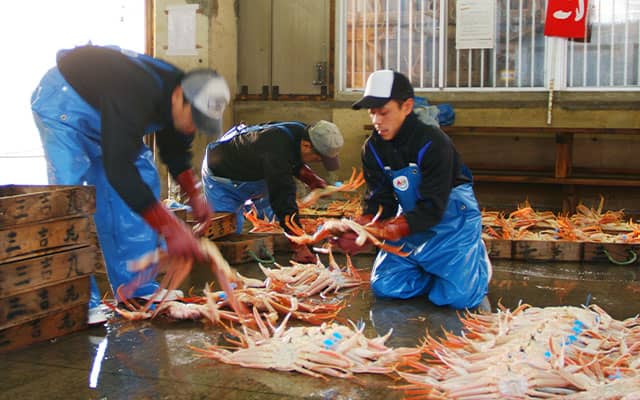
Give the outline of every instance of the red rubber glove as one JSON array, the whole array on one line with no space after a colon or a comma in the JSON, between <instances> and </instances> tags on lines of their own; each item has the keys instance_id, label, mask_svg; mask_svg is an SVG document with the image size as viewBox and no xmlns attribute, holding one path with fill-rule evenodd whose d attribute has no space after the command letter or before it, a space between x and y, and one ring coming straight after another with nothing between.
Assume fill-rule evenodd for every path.
<instances>
[{"instance_id":1,"label":"red rubber glove","mask_svg":"<svg viewBox=\"0 0 640 400\"><path fill-rule=\"evenodd\" d=\"M299 170L297 175L298 179L307 185L311 190L321 188L327 187L327 182L316 174L308 165L304 164Z\"/></svg>"},{"instance_id":2,"label":"red rubber glove","mask_svg":"<svg viewBox=\"0 0 640 400\"><path fill-rule=\"evenodd\" d=\"M396 241L410 234L410 229L407 221L404 215L400 215L400 216L393 218L376 222L366 227L367 230L378 238L383 240Z\"/></svg>"},{"instance_id":3,"label":"red rubber glove","mask_svg":"<svg viewBox=\"0 0 640 400\"><path fill-rule=\"evenodd\" d=\"M165 239L167 246L167 251L169 255L187 258L194 258L204 262L206 258L200 249L195 237L185 223L180 220L163 206L159 201L150 206L140 214L148 224Z\"/></svg>"},{"instance_id":4,"label":"red rubber glove","mask_svg":"<svg viewBox=\"0 0 640 400\"><path fill-rule=\"evenodd\" d=\"M208 203L201 190L201 183L197 179L192 169L189 169L184 171L176 177L176 180L188 198L187 202L191 207L193 216L201 223L206 223L212 218L212 211Z\"/></svg>"},{"instance_id":5,"label":"red rubber glove","mask_svg":"<svg viewBox=\"0 0 640 400\"><path fill-rule=\"evenodd\" d=\"M357 235L354 231L350 231L344 233L338 237L330 239L330 243L335 246L340 250L346 253L353 255L368 251L370 251L372 247L372 243L366 242L361 246L356 243Z\"/></svg>"},{"instance_id":6,"label":"red rubber glove","mask_svg":"<svg viewBox=\"0 0 640 400\"><path fill-rule=\"evenodd\" d=\"M293 251L292 260L299 263L304 264L309 264L316 263L317 260L315 255L312 253L306 245L298 244L290 242L290 246L292 251Z\"/></svg>"}]
</instances>

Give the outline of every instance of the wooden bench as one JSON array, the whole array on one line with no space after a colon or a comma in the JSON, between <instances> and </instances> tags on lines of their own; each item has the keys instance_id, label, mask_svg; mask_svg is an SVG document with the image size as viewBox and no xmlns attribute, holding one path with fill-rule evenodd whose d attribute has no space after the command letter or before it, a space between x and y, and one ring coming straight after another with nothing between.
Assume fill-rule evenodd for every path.
<instances>
[{"instance_id":1,"label":"wooden bench","mask_svg":"<svg viewBox=\"0 0 640 400\"><path fill-rule=\"evenodd\" d=\"M558 185L563 187L566 193L572 193L575 186L588 186L630 188L640 188L640 168L614 169L586 169L576 173L573 163L574 145L574 138L581 135L586 136L622 137L640 135L640 128L578 128L556 127L527 127L467 126L445 126L441 129L452 137L459 136L463 137L498 136L510 135L516 137L520 135L529 137L554 138L555 146L548 151L555 151L555 164L553 169L522 165L518 167L507 166L499 160L490 159L468 163L469 168L473 171L475 182L525 184L537 184ZM575 212L575 201L571 200L563 206L564 211ZM364 128L368 133L374 128L371 124L365 124Z\"/></svg>"},{"instance_id":2,"label":"wooden bench","mask_svg":"<svg viewBox=\"0 0 640 400\"><path fill-rule=\"evenodd\" d=\"M626 177L622 178L597 176L580 178L572 176L573 164L573 141L575 135L640 135L640 129L628 128L574 128L552 127L481 127L459 126L441 127L448 135L471 135L479 133L487 133L498 134L505 133L522 134L555 135L555 170L553 176L538 175L525 171L515 171L515 173L497 174L485 173L474 175L478 181L506 182L517 183L539 183L568 185L617 186L640 186L640 179Z\"/></svg>"}]
</instances>

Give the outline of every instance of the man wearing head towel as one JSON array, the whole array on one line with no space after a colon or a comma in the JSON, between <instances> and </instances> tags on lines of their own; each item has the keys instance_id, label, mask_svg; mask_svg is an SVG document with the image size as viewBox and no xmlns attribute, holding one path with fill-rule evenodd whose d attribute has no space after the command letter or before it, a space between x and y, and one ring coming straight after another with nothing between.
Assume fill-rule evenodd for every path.
<instances>
[{"instance_id":1,"label":"man wearing head towel","mask_svg":"<svg viewBox=\"0 0 640 400\"><path fill-rule=\"evenodd\" d=\"M167 62L120 48L88 45L58 52L56 66L47 72L32 95L32 110L42 141L47 161L49 183L64 185L94 184L96 192L96 211L94 217L101 249L105 258L107 275L113 292L137 278L137 274L128 270L128 262L156 249L161 235L170 256L203 259L193 232L159 202L160 183L152 152L143 142L144 135L155 132L160 157L173 177L187 195L195 217L205 225L210 220L211 212L191 166L191 144L196 131L219 135L222 112L229 100L229 90L225 80L213 70L203 69L186 73ZM93 276L88 323L99 323L105 319L100 307L101 297ZM131 296L149 298L160 286L152 279L139 287ZM169 299L181 296L180 291L173 291L164 298Z\"/></svg>"},{"instance_id":2,"label":"man wearing head towel","mask_svg":"<svg viewBox=\"0 0 640 400\"><path fill-rule=\"evenodd\" d=\"M285 216L297 216L296 191L295 177L307 185L309 189L324 188L328 184L306 164L321 161L327 171L337 170L339 166L338 154L344 142L341 132L335 124L322 120L312 125L307 125L296 121L260 124L249 126L241 124L232 128L216 141L209 144L203 163L202 174L206 196L215 211L236 213L238 232L242 231L244 203L248 200L252 200L261 216L272 217L274 213L282 227L286 229ZM315 258L307 246L291 243L294 261L305 263L315 262Z\"/></svg>"},{"instance_id":3,"label":"man wearing head towel","mask_svg":"<svg viewBox=\"0 0 640 400\"><path fill-rule=\"evenodd\" d=\"M477 307L486 295L491 274L491 265L481 237L481 213L472 188L472 174L465 165L448 136L438 128L423 124L413 111L414 103L414 90L407 77L391 70L379 70L369 76L363 98L352 105L354 109L367 109L374 126L372 134L363 145L362 158L364 174L368 186L361 224L369 223L369 231L393 245L404 245L403 250L410 251L410 255L403 257L380 250L375 260L371 277L372 289L377 296L403 299L426 295L433 304L461 309ZM354 233L344 233L335 240L336 244L347 252L355 253L363 249L356 244ZM380 206L383 214L378 221L370 223Z\"/></svg>"}]
</instances>

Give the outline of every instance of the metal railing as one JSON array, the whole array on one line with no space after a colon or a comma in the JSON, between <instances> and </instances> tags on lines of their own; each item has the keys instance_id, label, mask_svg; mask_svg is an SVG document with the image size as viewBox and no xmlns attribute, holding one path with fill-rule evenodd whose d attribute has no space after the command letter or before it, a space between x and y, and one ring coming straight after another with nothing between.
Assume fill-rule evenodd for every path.
<instances>
[{"instance_id":1,"label":"metal railing","mask_svg":"<svg viewBox=\"0 0 640 400\"><path fill-rule=\"evenodd\" d=\"M347 90L363 88L368 75L377 69L386 68L397 70L407 75L417 89L528 90L545 90L554 79L554 90L573 89L640 89L640 0L590 0L588 40L581 43L564 39L551 41L543 35L546 12L546 0L495 0L495 38L493 48L457 50L455 39L456 0L342 0L339 4L341 70L342 88ZM565 71L559 81L558 73L549 69L560 68Z\"/></svg>"},{"instance_id":2,"label":"metal railing","mask_svg":"<svg viewBox=\"0 0 640 400\"><path fill-rule=\"evenodd\" d=\"M601 88L640 88L639 78L640 74L640 52L638 47L640 42L640 0L591 0L590 18L591 22L588 31L589 41L581 42L569 41L567 53L567 87L578 88L588 88L592 87Z\"/></svg>"}]
</instances>

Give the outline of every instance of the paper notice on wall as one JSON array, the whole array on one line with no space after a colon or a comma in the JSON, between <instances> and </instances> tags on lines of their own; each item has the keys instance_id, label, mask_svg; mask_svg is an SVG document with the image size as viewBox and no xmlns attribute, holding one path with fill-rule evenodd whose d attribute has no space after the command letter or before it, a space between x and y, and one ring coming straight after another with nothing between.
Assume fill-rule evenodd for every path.
<instances>
[{"instance_id":1,"label":"paper notice on wall","mask_svg":"<svg viewBox=\"0 0 640 400\"><path fill-rule=\"evenodd\" d=\"M494 48L495 42L495 32L496 28L495 19L495 0L458 0L456 3L456 49L475 49Z\"/></svg>"},{"instance_id":2,"label":"paper notice on wall","mask_svg":"<svg viewBox=\"0 0 640 400\"><path fill-rule=\"evenodd\" d=\"M196 44L196 12L199 7L197 4L188 4L190 5L167 6L168 16L168 38L167 55L197 55Z\"/></svg>"}]
</instances>

